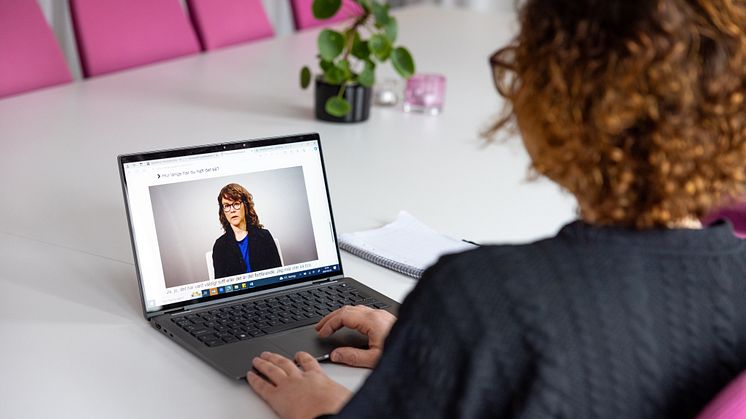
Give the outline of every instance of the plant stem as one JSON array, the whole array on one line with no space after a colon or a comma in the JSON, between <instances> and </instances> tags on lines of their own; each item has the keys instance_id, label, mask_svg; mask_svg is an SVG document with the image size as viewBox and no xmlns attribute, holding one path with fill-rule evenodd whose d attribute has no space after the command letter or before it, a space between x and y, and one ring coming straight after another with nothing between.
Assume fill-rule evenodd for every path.
<instances>
[{"instance_id":1,"label":"plant stem","mask_svg":"<svg viewBox=\"0 0 746 419\"><path fill-rule=\"evenodd\" d=\"M366 21L370 15L370 12L366 11L361 16L356 19L353 23L346 31L348 33L358 30L356 29L361 26L365 26ZM343 56L343 60L348 60L353 44L354 36L350 36L348 40L348 44L345 49L345 52Z\"/></svg>"},{"instance_id":2,"label":"plant stem","mask_svg":"<svg viewBox=\"0 0 746 419\"><path fill-rule=\"evenodd\" d=\"M337 96L340 98L343 98L345 90L346 90L346 82L344 82L340 85L340 89Z\"/></svg>"}]
</instances>

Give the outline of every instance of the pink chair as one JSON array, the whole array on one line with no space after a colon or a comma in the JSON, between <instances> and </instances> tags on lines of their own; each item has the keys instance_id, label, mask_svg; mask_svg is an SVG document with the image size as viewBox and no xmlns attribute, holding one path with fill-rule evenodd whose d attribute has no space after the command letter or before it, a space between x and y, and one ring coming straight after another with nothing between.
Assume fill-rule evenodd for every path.
<instances>
[{"instance_id":1,"label":"pink chair","mask_svg":"<svg viewBox=\"0 0 746 419\"><path fill-rule=\"evenodd\" d=\"M69 0L83 72L86 77L95 76L141 65L195 53L200 50L198 39L179 0Z\"/></svg>"},{"instance_id":2,"label":"pink chair","mask_svg":"<svg viewBox=\"0 0 746 419\"><path fill-rule=\"evenodd\" d=\"M311 6L314 0L291 0L294 20L296 29L301 30L327 25L362 15L363 11L361 7L353 0L342 0L342 6L335 16L329 19L321 20L316 19L313 15Z\"/></svg>"},{"instance_id":3,"label":"pink chair","mask_svg":"<svg viewBox=\"0 0 746 419\"><path fill-rule=\"evenodd\" d=\"M0 0L0 97L7 96L39 88L70 82L72 78L62 53L53 34L35 0Z\"/></svg>"},{"instance_id":4,"label":"pink chair","mask_svg":"<svg viewBox=\"0 0 746 419\"><path fill-rule=\"evenodd\" d=\"M735 235L741 238L746 238L746 201L725 206L707 215L702 221L706 226L720 219L726 219L730 221L733 226Z\"/></svg>"},{"instance_id":5,"label":"pink chair","mask_svg":"<svg viewBox=\"0 0 746 419\"><path fill-rule=\"evenodd\" d=\"M267 17L261 0L187 0L191 18L199 37L204 50L211 50L238 43L270 37L274 35L274 31Z\"/></svg>"},{"instance_id":6,"label":"pink chair","mask_svg":"<svg viewBox=\"0 0 746 419\"><path fill-rule=\"evenodd\" d=\"M698 415L696 419L746 419L746 373L743 373L734 380L722 391L718 395L713 401L709 403L703 411Z\"/></svg>"}]
</instances>

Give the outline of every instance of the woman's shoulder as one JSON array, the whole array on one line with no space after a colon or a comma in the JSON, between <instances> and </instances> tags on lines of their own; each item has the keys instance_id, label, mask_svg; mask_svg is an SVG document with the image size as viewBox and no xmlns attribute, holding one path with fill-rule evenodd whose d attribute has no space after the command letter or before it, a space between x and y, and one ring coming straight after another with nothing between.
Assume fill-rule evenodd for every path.
<instances>
[{"instance_id":1,"label":"woman's shoulder","mask_svg":"<svg viewBox=\"0 0 746 419\"><path fill-rule=\"evenodd\" d=\"M432 266L426 270L420 282L424 286L431 287L446 298L464 299L475 301L493 297L502 300L508 296L527 293L536 295L543 294L547 286L546 275L557 268L558 259L570 264L577 262L567 257L566 244L554 238L529 243L505 245L485 245L465 252L443 256Z\"/></svg>"},{"instance_id":2,"label":"woman's shoulder","mask_svg":"<svg viewBox=\"0 0 746 419\"><path fill-rule=\"evenodd\" d=\"M466 274L481 274L488 273L492 276L497 273L506 273L522 271L534 267L537 259L541 253L552 252L550 248L556 245L556 238L523 244L483 245L464 252L444 255L430 268L437 271L442 269L452 272L462 272Z\"/></svg>"},{"instance_id":3,"label":"woman's shoulder","mask_svg":"<svg viewBox=\"0 0 746 419\"><path fill-rule=\"evenodd\" d=\"M229 233L226 232L217 238L213 246L213 250L219 247L224 246L227 244L231 244L231 239L232 239L229 234Z\"/></svg>"},{"instance_id":4,"label":"woman's shoulder","mask_svg":"<svg viewBox=\"0 0 746 419\"><path fill-rule=\"evenodd\" d=\"M248 233L252 235L253 236L263 238L272 238L272 236L269 230L264 228L253 225L249 225L247 229Z\"/></svg>"}]
</instances>

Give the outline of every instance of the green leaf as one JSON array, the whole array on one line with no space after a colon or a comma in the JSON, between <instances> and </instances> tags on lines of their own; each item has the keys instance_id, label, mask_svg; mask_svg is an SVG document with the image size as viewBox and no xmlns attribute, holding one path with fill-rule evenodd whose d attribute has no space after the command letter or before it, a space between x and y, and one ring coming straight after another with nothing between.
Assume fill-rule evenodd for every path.
<instances>
[{"instance_id":1,"label":"green leaf","mask_svg":"<svg viewBox=\"0 0 746 419\"><path fill-rule=\"evenodd\" d=\"M322 58L319 63L321 68L323 72L325 72L334 65L333 62L324 60Z\"/></svg>"},{"instance_id":2,"label":"green leaf","mask_svg":"<svg viewBox=\"0 0 746 419\"><path fill-rule=\"evenodd\" d=\"M324 72L324 81L330 84L339 85L345 80L344 73L341 69L335 66L333 66Z\"/></svg>"},{"instance_id":3,"label":"green leaf","mask_svg":"<svg viewBox=\"0 0 746 419\"><path fill-rule=\"evenodd\" d=\"M373 69L367 67L358 75L358 82L362 85L366 87L372 87L375 82L375 74Z\"/></svg>"},{"instance_id":4,"label":"green leaf","mask_svg":"<svg viewBox=\"0 0 746 419\"><path fill-rule=\"evenodd\" d=\"M312 10L313 14L316 19L326 19L330 18L336 14L339 10L341 6L343 0L314 0L312 4Z\"/></svg>"},{"instance_id":5,"label":"green leaf","mask_svg":"<svg viewBox=\"0 0 746 419\"><path fill-rule=\"evenodd\" d=\"M301 69L300 78L300 84L302 89L306 89L310 84L311 78L311 73L310 69L306 66L305 66Z\"/></svg>"},{"instance_id":6,"label":"green leaf","mask_svg":"<svg viewBox=\"0 0 746 419\"><path fill-rule=\"evenodd\" d=\"M377 27L384 27L388 22L390 18L388 12L388 7L374 1L371 6L372 6L372 12L375 18Z\"/></svg>"},{"instance_id":7,"label":"green leaf","mask_svg":"<svg viewBox=\"0 0 746 419\"><path fill-rule=\"evenodd\" d=\"M333 30L325 29L318 35L318 46L319 52L323 60L331 61L341 54L344 47L344 38L342 34Z\"/></svg>"},{"instance_id":8,"label":"green leaf","mask_svg":"<svg viewBox=\"0 0 746 419\"><path fill-rule=\"evenodd\" d=\"M327 100L325 105L325 109L327 113L333 116L339 117L343 117L349 113L351 109L350 104L344 99L337 96L333 96Z\"/></svg>"},{"instance_id":9,"label":"green leaf","mask_svg":"<svg viewBox=\"0 0 746 419\"><path fill-rule=\"evenodd\" d=\"M368 45L371 51L379 61L384 61L389 58L392 49L391 44L385 36L381 34L375 34L369 39Z\"/></svg>"},{"instance_id":10,"label":"green leaf","mask_svg":"<svg viewBox=\"0 0 746 419\"><path fill-rule=\"evenodd\" d=\"M403 47L397 47L393 52L391 56L393 68L404 78L407 79L412 76L415 72L415 64L413 59L411 55L407 49Z\"/></svg>"},{"instance_id":11,"label":"green leaf","mask_svg":"<svg viewBox=\"0 0 746 419\"><path fill-rule=\"evenodd\" d=\"M398 24L395 18L392 17L383 27L386 36L389 41L393 44L397 38L398 32Z\"/></svg>"},{"instance_id":12,"label":"green leaf","mask_svg":"<svg viewBox=\"0 0 746 419\"><path fill-rule=\"evenodd\" d=\"M363 63L365 63L365 67L366 69L375 70L376 66L375 62L369 59L368 59Z\"/></svg>"},{"instance_id":13,"label":"green leaf","mask_svg":"<svg viewBox=\"0 0 746 419\"><path fill-rule=\"evenodd\" d=\"M368 58L370 54L370 50L368 46L368 42L361 40L359 35L356 30L355 33L351 50L351 54L355 57L359 59L364 60Z\"/></svg>"},{"instance_id":14,"label":"green leaf","mask_svg":"<svg viewBox=\"0 0 746 419\"><path fill-rule=\"evenodd\" d=\"M345 59L341 60L337 63L337 68L340 69L343 75L343 80L347 80L351 79L352 75L352 74L349 61Z\"/></svg>"}]
</instances>

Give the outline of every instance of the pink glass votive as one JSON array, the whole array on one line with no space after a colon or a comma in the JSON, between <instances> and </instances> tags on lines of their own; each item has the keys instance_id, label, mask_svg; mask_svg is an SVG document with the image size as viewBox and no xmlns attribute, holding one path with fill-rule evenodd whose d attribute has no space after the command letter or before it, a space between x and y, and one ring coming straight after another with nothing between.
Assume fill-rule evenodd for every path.
<instances>
[{"instance_id":1,"label":"pink glass votive","mask_svg":"<svg viewBox=\"0 0 746 419\"><path fill-rule=\"evenodd\" d=\"M436 115L442 112L445 94L445 76L437 74L416 74L407 80L403 108L405 112L419 112Z\"/></svg>"}]
</instances>

